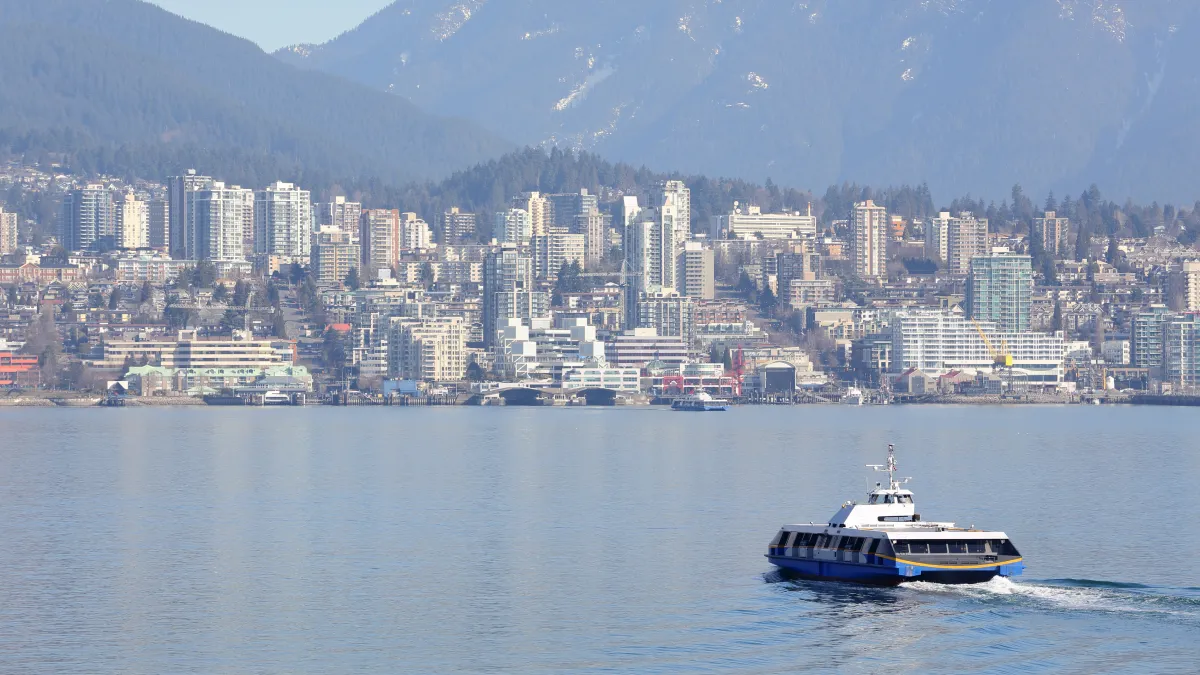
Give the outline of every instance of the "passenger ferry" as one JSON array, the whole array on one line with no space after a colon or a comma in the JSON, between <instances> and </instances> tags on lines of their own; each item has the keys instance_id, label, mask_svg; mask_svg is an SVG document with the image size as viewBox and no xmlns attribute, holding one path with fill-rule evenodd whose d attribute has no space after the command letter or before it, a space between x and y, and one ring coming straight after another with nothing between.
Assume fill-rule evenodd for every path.
<instances>
[{"instance_id":1,"label":"passenger ferry","mask_svg":"<svg viewBox=\"0 0 1200 675\"><path fill-rule=\"evenodd\" d=\"M891 585L915 580L952 584L985 582L998 575L1007 577L1021 574L1024 568L1021 555L1004 532L955 527L954 523L925 521L916 511L912 492L901 487L911 479L897 480L893 445L888 445L888 465L867 465L875 470L888 472L888 486L878 484L868 495L867 504L848 502L825 524L810 523L784 526L769 544L767 559L778 567L805 578Z\"/></svg>"},{"instance_id":2,"label":"passenger ferry","mask_svg":"<svg viewBox=\"0 0 1200 675\"><path fill-rule=\"evenodd\" d=\"M682 411L727 411L728 402L724 400L715 398L704 392L697 393L676 399L672 402L672 409Z\"/></svg>"}]
</instances>

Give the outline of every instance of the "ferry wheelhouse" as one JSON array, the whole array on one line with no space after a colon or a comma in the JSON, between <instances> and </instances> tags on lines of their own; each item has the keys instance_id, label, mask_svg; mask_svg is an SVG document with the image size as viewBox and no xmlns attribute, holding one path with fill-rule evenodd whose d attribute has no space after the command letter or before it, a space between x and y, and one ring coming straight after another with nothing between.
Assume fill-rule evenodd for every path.
<instances>
[{"instance_id":1,"label":"ferry wheelhouse","mask_svg":"<svg viewBox=\"0 0 1200 675\"><path fill-rule=\"evenodd\" d=\"M953 584L984 582L996 576L1020 575L1024 568L1022 557L1005 532L956 527L954 523L926 521L917 513L912 491L901 488L911 479L897 480L893 445L889 445L887 465L868 465L874 470L888 472L887 488L880 483L868 495L866 503L846 502L826 524L810 523L784 526L771 541L766 555L770 562L791 573L806 578L890 585L916 580Z\"/></svg>"}]
</instances>

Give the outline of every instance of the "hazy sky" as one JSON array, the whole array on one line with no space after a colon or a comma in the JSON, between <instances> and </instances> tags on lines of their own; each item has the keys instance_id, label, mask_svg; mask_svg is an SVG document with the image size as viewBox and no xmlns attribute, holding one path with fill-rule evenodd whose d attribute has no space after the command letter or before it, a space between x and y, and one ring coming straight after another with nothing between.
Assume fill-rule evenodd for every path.
<instances>
[{"instance_id":1,"label":"hazy sky","mask_svg":"<svg viewBox=\"0 0 1200 675\"><path fill-rule=\"evenodd\" d=\"M171 12L215 27L223 31L252 40L268 51L296 43L319 43L324 42L356 26L369 16L390 3L390 0L149 0Z\"/></svg>"}]
</instances>

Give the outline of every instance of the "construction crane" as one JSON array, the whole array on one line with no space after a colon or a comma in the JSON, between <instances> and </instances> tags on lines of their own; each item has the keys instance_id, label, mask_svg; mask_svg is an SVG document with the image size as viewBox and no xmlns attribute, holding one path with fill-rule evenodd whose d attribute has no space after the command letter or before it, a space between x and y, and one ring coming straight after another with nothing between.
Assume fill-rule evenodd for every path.
<instances>
[{"instance_id":1,"label":"construction crane","mask_svg":"<svg viewBox=\"0 0 1200 675\"><path fill-rule=\"evenodd\" d=\"M1002 378L1007 375L1005 387L1009 393L1013 393L1013 358L1005 340L1001 340L1000 350L996 348L988 338L978 321L972 318L972 323L988 350L993 362L993 367L1001 369Z\"/></svg>"}]
</instances>

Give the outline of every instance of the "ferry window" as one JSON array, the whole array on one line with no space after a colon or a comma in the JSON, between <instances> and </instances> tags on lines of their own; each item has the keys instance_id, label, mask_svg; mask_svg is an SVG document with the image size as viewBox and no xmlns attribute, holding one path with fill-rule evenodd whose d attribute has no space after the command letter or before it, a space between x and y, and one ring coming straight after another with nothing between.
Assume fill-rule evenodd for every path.
<instances>
[{"instance_id":1,"label":"ferry window","mask_svg":"<svg viewBox=\"0 0 1200 675\"><path fill-rule=\"evenodd\" d=\"M943 554L947 553L947 546L946 542L933 541L928 543L929 548L929 552L933 554Z\"/></svg>"},{"instance_id":2,"label":"ferry window","mask_svg":"<svg viewBox=\"0 0 1200 675\"><path fill-rule=\"evenodd\" d=\"M967 541L967 552L974 554L981 554L985 553L985 545L983 541Z\"/></svg>"},{"instance_id":3,"label":"ferry window","mask_svg":"<svg viewBox=\"0 0 1200 675\"><path fill-rule=\"evenodd\" d=\"M888 504L894 503L894 499L892 495L886 495L885 498L885 503Z\"/></svg>"},{"instance_id":4,"label":"ferry window","mask_svg":"<svg viewBox=\"0 0 1200 675\"><path fill-rule=\"evenodd\" d=\"M899 503L912 503L912 497L909 495L901 495L897 498Z\"/></svg>"},{"instance_id":5,"label":"ferry window","mask_svg":"<svg viewBox=\"0 0 1200 675\"><path fill-rule=\"evenodd\" d=\"M911 541L913 542L909 542L909 552L915 554L922 554L929 553L929 546L927 542Z\"/></svg>"},{"instance_id":6,"label":"ferry window","mask_svg":"<svg viewBox=\"0 0 1200 675\"><path fill-rule=\"evenodd\" d=\"M876 504L878 500L878 495L871 495L869 499L869 504Z\"/></svg>"},{"instance_id":7,"label":"ferry window","mask_svg":"<svg viewBox=\"0 0 1200 675\"><path fill-rule=\"evenodd\" d=\"M909 546L908 542L902 541L897 541L892 543L894 551L898 554L905 554L909 552Z\"/></svg>"},{"instance_id":8,"label":"ferry window","mask_svg":"<svg viewBox=\"0 0 1200 675\"><path fill-rule=\"evenodd\" d=\"M793 544L793 546L800 547L807 546L809 542L810 534L806 533L800 533Z\"/></svg>"},{"instance_id":9,"label":"ferry window","mask_svg":"<svg viewBox=\"0 0 1200 675\"><path fill-rule=\"evenodd\" d=\"M965 547L965 543L961 541L953 541L948 543L949 553L954 554L961 554L966 552Z\"/></svg>"},{"instance_id":10,"label":"ferry window","mask_svg":"<svg viewBox=\"0 0 1200 675\"><path fill-rule=\"evenodd\" d=\"M876 553L878 547L881 540L879 539L870 539L871 543L869 548L867 552L868 555L872 555Z\"/></svg>"},{"instance_id":11,"label":"ferry window","mask_svg":"<svg viewBox=\"0 0 1200 675\"><path fill-rule=\"evenodd\" d=\"M778 542L776 546L782 547L786 547L788 538L790 537L791 533L786 531L780 533Z\"/></svg>"}]
</instances>

